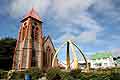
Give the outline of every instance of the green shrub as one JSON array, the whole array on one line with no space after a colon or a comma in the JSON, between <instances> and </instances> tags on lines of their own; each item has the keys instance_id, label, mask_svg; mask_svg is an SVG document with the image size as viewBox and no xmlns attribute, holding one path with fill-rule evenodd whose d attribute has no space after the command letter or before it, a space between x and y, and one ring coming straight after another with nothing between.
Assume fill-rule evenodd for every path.
<instances>
[{"instance_id":1,"label":"green shrub","mask_svg":"<svg viewBox=\"0 0 120 80\"><path fill-rule=\"evenodd\" d=\"M70 72L70 76L72 76L73 78L77 78L76 79L81 77L80 73L81 75L81 70L79 69L74 69L76 70L71 70Z\"/></svg>"},{"instance_id":2,"label":"green shrub","mask_svg":"<svg viewBox=\"0 0 120 80\"><path fill-rule=\"evenodd\" d=\"M28 69L24 72L27 74L30 74L32 78L32 80L35 80L42 77L44 75L43 71L38 68L34 67L30 69Z\"/></svg>"},{"instance_id":3,"label":"green shrub","mask_svg":"<svg viewBox=\"0 0 120 80\"><path fill-rule=\"evenodd\" d=\"M19 80L24 80L25 79L25 75L28 74L32 77L32 80L37 80L37 79L42 77L43 76L43 72L38 68L30 68L32 69L28 69L24 71L17 71L12 74L12 76L13 74L12 79Z\"/></svg>"},{"instance_id":4,"label":"green shrub","mask_svg":"<svg viewBox=\"0 0 120 80\"><path fill-rule=\"evenodd\" d=\"M110 80L110 76L106 74L107 75L103 74L98 74L92 73L88 78L87 76L88 79L93 80Z\"/></svg>"},{"instance_id":5,"label":"green shrub","mask_svg":"<svg viewBox=\"0 0 120 80\"><path fill-rule=\"evenodd\" d=\"M0 71L0 79L7 79L7 71L1 70Z\"/></svg>"},{"instance_id":6,"label":"green shrub","mask_svg":"<svg viewBox=\"0 0 120 80\"><path fill-rule=\"evenodd\" d=\"M72 70L69 72L64 71L58 68L52 68L48 70L46 74L47 74L46 76L48 80L120 80L120 72L118 72L119 68L107 69L100 69L100 72L99 70L88 73L81 72L81 70L77 69L79 70ZM24 80L25 76L25 74L30 74L32 78L32 80L38 80L38 78L42 78L40 77L45 76L43 72L44 71L42 71L38 68L30 68L32 69L28 69L22 72L14 72L11 80ZM0 78L3 79L7 79L7 72L6 72L2 70L0 70Z\"/></svg>"},{"instance_id":7,"label":"green shrub","mask_svg":"<svg viewBox=\"0 0 120 80\"><path fill-rule=\"evenodd\" d=\"M11 78L17 80L21 80L19 79L24 80L25 74L26 73L22 72L18 71L20 72L15 72L13 73Z\"/></svg>"},{"instance_id":8,"label":"green shrub","mask_svg":"<svg viewBox=\"0 0 120 80\"><path fill-rule=\"evenodd\" d=\"M53 80L57 75L58 77L58 74L61 79L62 71L58 68L52 68L48 70L47 75L48 80Z\"/></svg>"},{"instance_id":9,"label":"green shrub","mask_svg":"<svg viewBox=\"0 0 120 80\"><path fill-rule=\"evenodd\" d=\"M48 70L48 72L47 72L47 78L48 78L48 80L75 80L75 79L80 79L81 76L80 74L81 73L81 70L73 70L69 72L63 71L58 68L53 68ZM57 76L58 78L56 79ZM58 76L59 76L59 77ZM85 79L84 79L85 80Z\"/></svg>"},{"instance_id":10,"label":"green shrub","mask_svg":"<svg viewBox=\"0 0 120 80\"><path fill-rule=\"evenodd\" d=\"M120 80L120 72L116 73L117 72L112 72L111 77L110 75L111 79L112 80Z\"/></svg>"}]
</instances>

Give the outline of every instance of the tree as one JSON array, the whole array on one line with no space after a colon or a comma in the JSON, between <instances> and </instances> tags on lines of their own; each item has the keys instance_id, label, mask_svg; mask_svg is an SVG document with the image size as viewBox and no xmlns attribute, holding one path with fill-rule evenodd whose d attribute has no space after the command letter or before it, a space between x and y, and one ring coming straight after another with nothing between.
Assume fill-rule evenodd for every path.
<instances>
[{"instance_id":1,"label":"tree","mask_svg":"<svg viewBox=\"0 0 120 80\"><path fill-rule=\"evenodd\" d=\"M13 55L16 43L16 39L11 38L7 37L8 38L4 38L0 40L0 69L7 70L11 69L12 65Z\"/></svg>"}]
</instances>

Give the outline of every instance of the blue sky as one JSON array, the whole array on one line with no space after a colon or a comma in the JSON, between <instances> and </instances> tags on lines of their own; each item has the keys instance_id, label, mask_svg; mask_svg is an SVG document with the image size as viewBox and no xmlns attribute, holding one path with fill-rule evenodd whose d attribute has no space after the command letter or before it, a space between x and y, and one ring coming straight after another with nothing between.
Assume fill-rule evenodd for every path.
<instances>
[{"instance_id":1,"label":"blue sky","mask_svg":"<svg viewBox=\"0 0 120 80\"><path fill-rule=\"evenodd\" d=\"M120 55L120 0L0 0L0 38L7 37L7 36L14 37L16 38L19 29L20 21L25 14L33 7L34 7L41 17L43 22L43 29L44 35L48 35L49 34L52 38L53 42L57 48L66 40L70 39L76 42L79 46L86 54L90 55L96 52L103 51L110 51L114 53L114 55Z\"/></svg>"}]
</instances>

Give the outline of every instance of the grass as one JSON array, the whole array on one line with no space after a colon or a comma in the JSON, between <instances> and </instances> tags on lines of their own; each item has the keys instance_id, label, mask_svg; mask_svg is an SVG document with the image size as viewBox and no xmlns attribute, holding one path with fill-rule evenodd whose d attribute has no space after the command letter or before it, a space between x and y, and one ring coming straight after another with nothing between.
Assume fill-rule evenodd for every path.
<instances>
[{"instance_id":1,"label":"grass","mask_svg":"<svg viewBox=\"0 0 120 80\"><path fill-rule=\"evenodd\" d=\"M43 74L46 74L47 79L50 80L120 80L120 68L104 69L91 70L90 73L85 73L80 71L82 70L73 70L69 72L64 71L59 69L60 68L52 68L50 69L46 72L43 71L38 68L32 68L27 70L26 70L22 72L18 71L17 73L17 71L14 73L13 74L12 79L19 80L24 80L25 76L25 74L30 74L32 78L32 80L38 80L38 78L42 78L41 77L46 75ZM7 79L7 72L6 72L2 70L0 70L0 79Z\"/></svg>"}]
</instances>

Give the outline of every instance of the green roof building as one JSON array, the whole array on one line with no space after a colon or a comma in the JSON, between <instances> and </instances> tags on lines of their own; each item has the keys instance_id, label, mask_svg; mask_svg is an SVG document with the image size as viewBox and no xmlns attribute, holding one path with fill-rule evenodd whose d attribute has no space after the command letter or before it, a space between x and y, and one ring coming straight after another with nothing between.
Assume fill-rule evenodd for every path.
<instances>
[{"instance_id":1,"label":"green roof building","mask_svg":"<svg viewBox=\"0 0 120 80\"><path fill-rule=\"evenodd\" d=\"M112 57L112 53L108 52L110 53L107 52L105 53L97 53L93 55L92 54L92 59L99 59L104 58L108 58Z\"/></svg>"},{"instance_id":2,"label":"green roof building","mask_svg":"<svg viewBox=\"0 0 120 80\"><path fill-rule=\"evenodd\" d=\"M92 57L91 64L91 68L108 68L115 67L115 65L112 55L112 53L108 52L98 52L100 53L93 54Z\"/></svg>"}]
</instances>

